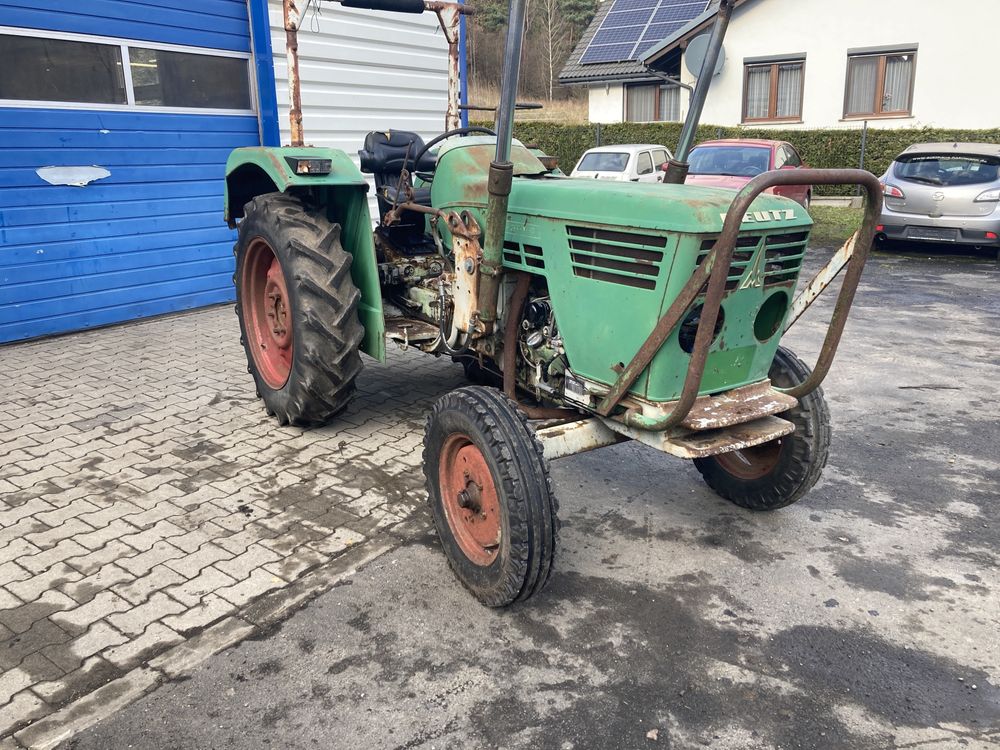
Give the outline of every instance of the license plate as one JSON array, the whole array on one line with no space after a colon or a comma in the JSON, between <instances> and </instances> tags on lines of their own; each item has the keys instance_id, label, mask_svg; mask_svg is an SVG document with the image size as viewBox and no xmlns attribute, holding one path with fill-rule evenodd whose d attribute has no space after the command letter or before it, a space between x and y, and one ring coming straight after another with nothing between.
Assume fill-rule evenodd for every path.
<instances>
[{"instance_id":1,"label":"license plate","mask_svg":"<svg viewBox=\"0 0 1000 750\"><path fill-rule=\"evenodd\" d=\"M920 240L945 241L955 242L957 237L957 230L950 228L920 227L911 227L908 235L909 239Z\"/></svg>"}]
</instances>

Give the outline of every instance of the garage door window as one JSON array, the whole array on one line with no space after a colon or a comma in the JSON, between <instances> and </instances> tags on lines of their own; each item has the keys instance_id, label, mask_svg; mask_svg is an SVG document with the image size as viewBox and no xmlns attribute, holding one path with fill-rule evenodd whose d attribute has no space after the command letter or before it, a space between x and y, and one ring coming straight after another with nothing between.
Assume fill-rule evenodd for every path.
<instances>
[{"instance_id":1,"label":"garage door window","mask_svg":"<svg viewBox=\"0 0 1000 750\"><path fill-rule=\"evenodd\" d=\"M121 46L85 42L38 38L1 34L0 39L0 59L5 61L0 67L0 99L127 104L127 98Z\"/></svg>"},{"instance_id":2,"label":"garage door window","mask_svg":"<svg viewBox=\"0 0 1000 750\"><path fill-rule=\"evenodd\" d=\"M129 49L130 67L136 105L148 106L184 107L250 110L251 103L246 59L133 47Z\"/></svg>"},{"instance_id":3,"label":"garage door window","mask_svg":"<svg viewBox=\"0 0 1000 750\"><path fill-rule=\"evenodd\" d=\"M250 58L247 54L135 42L72 34L62 38L39 36L49 32L15 29L0 29L0 58L5 62L0 68L0 105L90 107L97 105L110 108L169 111L193 109L218 113L244 114L253 112Z\"/></svg>"}]
</instances>

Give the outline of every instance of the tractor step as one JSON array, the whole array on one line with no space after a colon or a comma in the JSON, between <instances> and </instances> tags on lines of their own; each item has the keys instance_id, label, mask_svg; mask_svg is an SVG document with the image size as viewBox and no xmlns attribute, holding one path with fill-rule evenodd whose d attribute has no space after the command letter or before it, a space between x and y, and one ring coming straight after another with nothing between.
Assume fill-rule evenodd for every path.
<instances>
[{"instance_id":1,"label":"tractor step","mask_svg":"<svg viewBox=\"0 0 1000 750\"><path fill-rule=\"evenodd\" d=\"M386 317L385 322L386 339L405 345L408 345L432 341L438 337L439 333L438 328L422 320L403 317Z\"/></svg>"},{"instance_id":2,"label":"tractor step","mask_svg":"<svg viewBox=\"0 0 1000 750\"><path fill-rule=\"evenodd\" d=\"M797 399L772 388L769 379L761 382L734 389L715 396L704 396L697 399L680 426L693 431L711 431L756 420L783 412L795 407L798 403Z\"/></svg>"}]
</instances>

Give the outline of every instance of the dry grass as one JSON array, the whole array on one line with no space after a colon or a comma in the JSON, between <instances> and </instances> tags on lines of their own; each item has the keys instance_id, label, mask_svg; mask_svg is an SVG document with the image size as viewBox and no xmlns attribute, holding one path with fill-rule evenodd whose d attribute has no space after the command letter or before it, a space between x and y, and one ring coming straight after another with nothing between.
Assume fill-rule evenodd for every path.
<instances>
[{"instance_id":1,"label":"dry grass","mask_svg":"<svg viewBox=\"0 0 1000 750\"><path fill-rule=\"evenodd\" d=\"M518 110L515 117L516 121L535 121L558 122L570 124L584 123L588 122L588 104L585 90L574 94L570 98L550 100L520 95L519 101L543 104L543 108L539 110ZM496 85L470 80L468 101L470 105L495 106L499 98L499 90ZM469 118L473 120L488 120L493 118L492 112L482 111L472 111Z\"/></svg>"}]
</instances>

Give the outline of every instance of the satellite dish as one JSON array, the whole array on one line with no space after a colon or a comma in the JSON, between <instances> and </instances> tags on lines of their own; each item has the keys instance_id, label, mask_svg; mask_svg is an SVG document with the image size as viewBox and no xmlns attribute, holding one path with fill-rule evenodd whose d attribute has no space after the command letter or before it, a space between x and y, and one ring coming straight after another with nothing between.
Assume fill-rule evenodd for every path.
<instances>
[{"instance_id":1,"label":"satellite dish","mask_svg":"<svg viewBox=\"0 0 1000 750\"><path fill-rule=\"evenodd\" d=\"M707 54L710 37L710 33L706 32L691 39L687 46L685 53L685 61L688 71L695 77L699 76ZM725 62L725 52L724 48L720 48L718 60L712 77L719 75L723 69Z\"/></svg>"}]
</instances>

